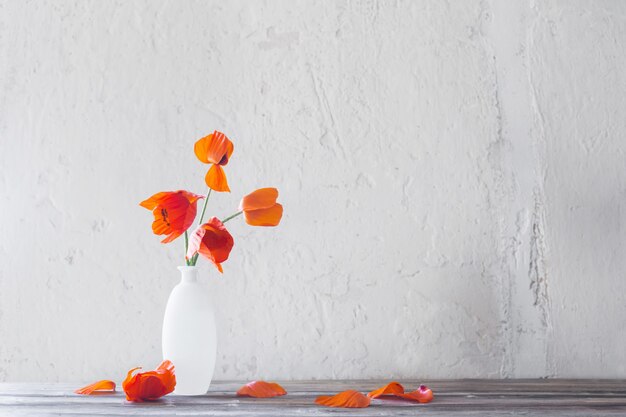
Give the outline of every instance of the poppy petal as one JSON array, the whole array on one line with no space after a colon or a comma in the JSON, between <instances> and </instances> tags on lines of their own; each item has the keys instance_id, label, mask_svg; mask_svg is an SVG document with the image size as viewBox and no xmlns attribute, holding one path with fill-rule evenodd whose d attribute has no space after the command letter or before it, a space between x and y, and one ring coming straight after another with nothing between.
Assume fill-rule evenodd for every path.
<instances>
[{"instance_id":1,"label":"poppy petal","mask_svg":"<svg viewBox=\"0 0 626 417\"><path fill-rule=\"evenodd\" d=\"M167 360L162 362L156 370L133 375L134 371L141 368L134 368L127 372L127 376L122 385L126 395L126 400L131 401L138 402L155 400L170 393L174 390L176 383L173 364Z\"/></svg>"},{"instance_id":2,"label":"poppy petal","mask_svg":"<svg viewBox=\"0 0 626 417\"><path fill-rule=\"evenodd\" d=\"M197 211L197 200L205 197L183 190L168 192L161 192L154 195L140 203L141 206L153 211L154 219L152 226L153 233L157 235L166 235L166 238L162 240L162 243L168 243L174 240L184 233L191 225L195 218Z\"/></svg>"},{"instance_id":3,"label":"poppy petal","mask_svg":"<svg viewBox=\"0 0 626 417\"><path fill-rule=\"evenodd\" d=\"M225 173L223 169L220 165L214 164L210 168L205 177L205 181L208 187L215 191L222 192L230 192L230 191Z\"/></svg>"},{"instance_id":4,"label":"poppy petal","mask_svg":"<svg viewBox=\"0 0 626 417\"><path fill-rule=\"evenodd\" d=\"M332 396L320 396L314 401L318 404L330 407L355 408L364 408L370 406L371 399L359 392L352 390L348 390Z\"/></svg>"},{"instance_id":5,"label":"poppy petal","mask_svg":"<svg viewBox=\"0 0 626 417\"><path fill-rule=\"evenodd\" d=\"M254 210L272 207L276 202L278 195L278 190L275 188L261 188L247 195L241 200L239 208L240 211Z\"/></svg>"},{"instance_id":6,"label":"poppy petal","mask_svg":"<svg viewBox=\"0 0 626 417\"><path fill-rule=\"evenodd\" d=\"M202 199L205 197L202 195L200 195L183 190L178 191L181 193L182 193L183 196L188 199L189 203L192 204L196 202L200 199Z\"/></svg>"},{"instance_id":7,"label":"poppy petal","mask_svg":"<svg viewBox=\"0 0 626 417\"><path fill-rule=\"evenodd\" d=\"M210 163L208 159L208 150L211 138L212 135L208 135L198 140L194 145L194 152L197 158L202 162L207 164Z\"/></svg>"},{"instance_id":8,"label":"poppy petal","mask_svg":"<svg viewBox=\"0 0 626 417\"><path fill-rule=\"evenodd\" d=\"M213 135L216 135L216 141L222 141L226 144L224 145L225 151L220 161L219 160L219 165L226 165L230 159L231 156L234 150L234 146L232 142L221 132L215 131Z\"/></svg>"},{"instance_id":9,"label":"poppy petal","mask_svg":"<svg viewBox=\"0 0 626 417\"><path fill-rule=\"evenodd\" d=\"M134 401L133 398L140 398L140 387L139 382L140 375L139 373L133 376L133 372L139 369L143 369L140 367L136 367L129 370L125 379L122 384L123 389L126 394L126 399L130 401Z\"/></svg>"},{"instance_id":10,"label":"poppy petal","mask_svg":"<svg viewBox=\"0 0 626 417\"><path fill-rule=\"evenodd\" d=\"M244 211L244 215L246 223L253 226L277 226L280 222L283 212L283 206L277 202L274 206L268 208L246 211Z\"/></svg>"},{"instance_id":11,"label":"poppy petal","mask_svg":"<svg viewBox=\"0 0 626 417\"><path fill-rule=\"evenodd\" d=\"M232 142L228 139L224 133L215 130L214 133L202 138L195 143L194 148L194 152L200 161L204 163L209 163L223 165L227 164L234 149Z\"/></svg>"},{"instance_id":12,"label":"poppy petal","mask_svg":"<svg viewBox=\"0 0 626 417\"><path fill-rule=\"evenodd\" d=\"M197 201L201 196L191 195L195 197L179 192L170 198L165 199L161 204L154 212L155 220L153 223L153 231L155 234L170 234L161 243L168 243L174 240L181 235L192 225L197 213ZM161 233L156 232L161 230Z\"/></svg>"},{"instance_id":13,"label":"poppy petal","mask_svg":"<svg viewBox=\"0 0 626 417\"><path fill-rule=\"evenodd\" d=\"M161 375L161 382L163 383L165 390L169 393L174 391L176 384L175 372L175 368L172 362L168 360L165 360L157 367L156 372Z\"/></svg>"},{"instance_id":14,"label":"poppy petal","mask_svg":"<svg viewBox=\"0 0 626 417\"><path fill-rule=\"evenodd\" d=\"M232 142L228 139L224 133L218 131L214 131L212 135L211 142L209 146L208 153L208 158L212 163L222 165L226 165L228 162L233 152L234 148Z\"/></svg>"},{"instance_id":15,"label":"poppy petal","mask_svg":"<svg viewBox=\"0 0 626 417\"><path fill-rule=\"evenodd\" d=\"M396 394L396 396L409 400L416 401L422 403L427 403L433 400L434 396L432 390L425 385L421 385L417 390L407 393L400 394Z\"/></svg>"},{"instance_id":16,"label":"poppy petal","mask_svg":"<svg viewBox=\"0 0 626 417\"><path fill-rule=\"evenodd\" d=\"M276 383L267 382L263 381L253 381L241 387L237 392L237 396L246 396L258 398L268 398L272 397L281 396L287 394L283 387Z\"/></svg>"},{"instance_id":17,"label":"poppy petal","mask_svg":"<svg viewBox=\"0 0 626 417\"><path fill-rule=\"evenodd\" d=\"M389 395L393 395L404 394L404 389L402 385L397 382L391 382L384 386L372 391L367 394L368 397L374 399L382 396Z\"/></svg>"},{"instance_id":18,"label":"poppy petal","mask_svg":"<svg viewBox=\"0 0 626 417\"><path fill-rule=\"evenodd\" d=\"M192 234L189 240L188 251L186 255L186 259L190 259L197 253L199 253L211 261L221 273L223 270L220 264L227 260L234 244L234 240L222 222L214 216L208 222L198 227Z\"/></svg>"},{"instance_id":19,"label":"poppy petal","mask_svg":"<svg viewBox=\"0 0 626 417\"><path fill-rule=\"evenodd\" d=\"M89 395L96 391L100 392L104 391L115 392L116 385L114 381L108 380L101 380L81 388L74 391L77 394L85 395Z\"/></svg>"},{"instance_id":20,"label":"poppy petal","mask_svg":"<svg viewBox=\"0 0 626 417\"><path fill-rule=\"evenodd\" d=\"M164 198L168 196L172 192L160 192L156 194L141 202L140 205L141 206L149 210L154 210L160 203Z\"/></svg>"},{"instance_id":21,"label":"poppy petal","mask_svg":"<svg viewBox=\"0 0 626 417\"><path fill-rule=\"evenodd\" d=\"M188 240L188 245L187 252L185 257L187 261L192 258L198 252L201 242L203 236L205 232L203 228L200 226L189 235Z\"/></svg>"}]
</instances>

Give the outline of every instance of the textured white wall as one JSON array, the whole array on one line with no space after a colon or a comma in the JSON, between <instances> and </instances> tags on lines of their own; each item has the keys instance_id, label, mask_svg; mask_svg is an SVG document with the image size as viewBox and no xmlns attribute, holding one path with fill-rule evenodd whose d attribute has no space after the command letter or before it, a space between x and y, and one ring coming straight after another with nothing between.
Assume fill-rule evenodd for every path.
<instances>
[{"instance_id":1,"label":"textured white wall","mask_svg":"<svg viewBox=\"0 0 626 417\"><path fill-rule=\"evenodd\" d=\"M137 203L156 191L183 188L202 193L206 168L192 154L193 141L217 128L232 137L236 151L226 169L233 193L211 199L209 214L228 215L244 193L261 186L278 186L286 213L277 229L253 229L240 221L229 224L237 243L221 277L204 263L206 284L214 291L220 321L217 378L515 377L566 376L626 377L626 228L626 74L626 1L552 1L548 2L430 1L245 2L87 1L28 2L2 0L0 8L0 381L120 379L134 365L154 366L160 358L160 322L169 291L177 282L183 242L162 246L150 230L151 215Z\"/></svg>"}]
</instances>

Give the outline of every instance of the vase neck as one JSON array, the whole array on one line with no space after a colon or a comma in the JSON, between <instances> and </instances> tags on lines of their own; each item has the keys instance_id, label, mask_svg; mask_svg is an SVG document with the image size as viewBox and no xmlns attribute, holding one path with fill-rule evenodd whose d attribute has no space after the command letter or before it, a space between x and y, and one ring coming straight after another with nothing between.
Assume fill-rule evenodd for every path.
<instances>
[{"instance_id":1,"label":"vase neck","mask_svg":"<svg viewBox=\"0 0 626 417\"><path fill-rule=\"evenodd\" d=\"M197 280L197 276L198 268L194 266L179 266L178 268L181 273L181 281L182 283L189 282L196 282Z\"/></svg>"}]
</instances>

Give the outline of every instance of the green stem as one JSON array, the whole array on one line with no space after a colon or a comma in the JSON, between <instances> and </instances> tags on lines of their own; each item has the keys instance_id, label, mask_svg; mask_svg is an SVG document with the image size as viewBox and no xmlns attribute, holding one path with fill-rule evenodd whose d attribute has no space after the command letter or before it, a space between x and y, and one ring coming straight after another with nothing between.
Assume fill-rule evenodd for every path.
<instances>
[{"instance_id":1,"label":"green stem","mask_svg":"<svg viewBox=\"0 0 626 417\"><path fill-rule=\"evenodd\" d=\"M207 195L204 202L203 209L201 213L200 219L198 225L201 225L204 217L207 206L208 201L211 194L212 189L210 188L209 187Z\"/></svg>"},{"instance_id":2,"label":"green stem","mask_svg":"<svg viewBox=\"0 0 626 417\"><path fill-rule=\"evenodd\" d=\"M221 221L223 223L224 223L242 214L243 212L244 211L240 211L228 217Z\"/></svg>"},{"instance_id":3,"label":"green stem","mask_svg":"<svg viewBox=\"0 0 626 417\"><path fill-rule=\"evenodd\" d=\"M190 264L190 260L188 260L187 261L186 256L188 249L188 233L186 230L184 234L185 240L184 239L185 245L185 257L186 265L189 266Z\"/></svg>"},{"instance_id":4,"label":"green stem","mask_svg":"<svg viewBox=\"0 0 626 417\"><path fill-rule=\"evenodd\" d=\"M208 201L211 194L212 189L210 188L209 187L204 203L200 218L198 225L202 225L202 223L206 210ZM200 253L196 253L189 261L188 259L188 264L191 266L195 266Z\"/></svg>"}]
</instances>

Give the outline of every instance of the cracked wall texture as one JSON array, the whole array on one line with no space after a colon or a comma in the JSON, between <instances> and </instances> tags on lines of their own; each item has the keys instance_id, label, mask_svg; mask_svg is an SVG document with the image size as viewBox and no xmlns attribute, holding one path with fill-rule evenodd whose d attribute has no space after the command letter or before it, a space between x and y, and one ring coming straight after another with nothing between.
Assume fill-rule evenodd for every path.
<instances>
[{"instance_id":1,"label":"cracked wall texture","mask_svg":"<svg viewBox=\"0 0 626 417\"><path fill-rule=\"evenodd\" d=\"M119 2L87 1L29 2L1 0L0 13L0 381L75 381L123 377L126 370L137 365L154 366L160 359L160 327L167 296L177 282L184 242L162 246L150 230L151 217L137 202L158 191L185 188L202 193L206 168L192 154L193 141L217 128L235 141L235 152L226 169L233 193L212 196L208 212L222 217L232 212L241 196L256 187L276 185L286 214L277 229L253 229L240 221L229 224L237 243L221 277L204 262L202 273L215 298L220 326L216 378L271 378L626 377L625 323L626 119L626 2L552 1L543 2L437 1Z\"/></svg>"}]
</instances>

